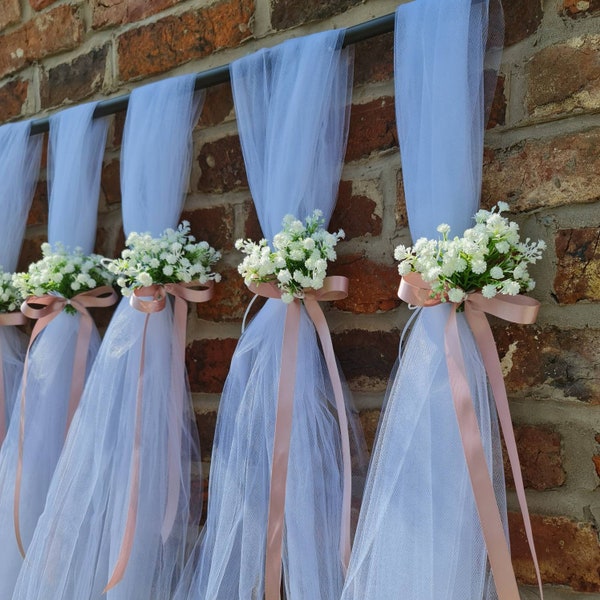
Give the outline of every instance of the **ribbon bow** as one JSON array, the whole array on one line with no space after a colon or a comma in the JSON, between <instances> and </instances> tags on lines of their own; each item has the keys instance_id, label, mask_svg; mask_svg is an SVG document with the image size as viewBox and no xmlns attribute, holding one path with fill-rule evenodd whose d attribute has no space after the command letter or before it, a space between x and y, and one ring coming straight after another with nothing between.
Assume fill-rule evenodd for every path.
<instances>
[{"instance_id":1,"label":"ribbon bow","mask_svg":"<svg viewBox=\"0 0 600 600\"><path fill-rule=\"evenodd\" d=\"M4 378L4 365L2 353L2 345L0 342L0 448L4 440L7 432L6 411L5 387ZM11 326L22 325L27 322L25 316L20 312L14 312L10 313L0 313L0 326Z\"/></svg>"},{"instance_id":2,"label":"ribbon bow","mask_svg":"<svg viewBox=\"0 0 600 600\"><path fill-rule=\"evenodd\" d=\"M142 337L135 412L134 441L131 461L128 509L124 532L118 557L111 576L103 592L106 593L122 580L132 551L136 528L140 481L140 467L142 440L142 407L145 352L147 329L150 315L162 311L166 306L168 294L174 296L174 342L172 346L171 371L170 412L168 419L168 473L167 502L161 532L163 542L167 539L171 531L176 517L179 500L179 489L180 483L177 461L180 454L181 440L181 429L179 417L183 409L183 379L180 367L184 364L186 331L187 302L201 303L210 300L213 294L213 281L203 284L195 281L188 283L171 283L138 288L130 298L130 305L137 310L146 314ZM190 289L203 285L203 289Z\"/></svg>"},{"instance_id":3,"label":"ribbon bow","mask_svg":"<svg viewBox=\"0 0 600 600\"><path fill-rule=\"evenodd\" d=\"M265 568L265 600L276 600L280 599L281 563L285 508L286 484L292 425L293 404L296 374L297 350L301 310L299 297L287 305L284 329L273 449L267 529ZM343 481L342 513L340 535L340 552L343 569L347 570L350 554L351 464L347 418L341 382L333 350L330 333L319 301L331 301L346 298L348 291L348 278L341 276L325 277L322 289L304 291L303 302L318 334L333 388L342 443ZM268 298L281 299L282 293L275 283L248 284L249 289L257 295Z\"/></svg>"},{"instance_id":4,"label":"ribbon bow","mask_svg":"<svg viewBox=\"0 0 600 600\"><path fill-rule=\"evenodd\" d=\"M520 598L509 549L491 479L489 473L477 418L467 378L457 321L457 310L461 304L453 304L444 332L445 353L449 376L449 380L462 443L483 535L499 599L504 600L516 600ZM517 495L523 516L527 538L534 564L541 598L543 600L543 591L538 561L533 539L533 535L506 391L496 346L486 315L490 314L510 322L525 324L535 323L540 304L537 300L524 296L499 295L487 300L479 291L467 295L464 304L465 316L481 354L491 387L509 458ZM412 305L425 307L439 305L442 301L438 295L432 296L431 286L417 273L409 273L402 278L398 294L401 299Z\"/></svg>"},{"instance_id":5,"label":"ribbon bow","mask_svg":"<svg viewBox=\"0 0 600 600\"><path fill-rule=\"evenodd\" d=\"M93 324L93 320L87 308L107 307L115 303L117 297L115 291L110 286L103 286L78 294L70 299L60 296L48 295L38 296L30 296L21 304L21 311L23 315L37 321L32 331L25 358L24 364L20 405L20 415L18 449L18 460L15 484L13 518L17 544L21 554L24 558L25 552L21 537L19 512L23 461L23 453L25 426L26 390L28 363L30 350L36 338L63 310L68 305L72 306L81 316L76 342L65 433L67 433L84 388L88 350Z\"/></svg>"}]
</instances>

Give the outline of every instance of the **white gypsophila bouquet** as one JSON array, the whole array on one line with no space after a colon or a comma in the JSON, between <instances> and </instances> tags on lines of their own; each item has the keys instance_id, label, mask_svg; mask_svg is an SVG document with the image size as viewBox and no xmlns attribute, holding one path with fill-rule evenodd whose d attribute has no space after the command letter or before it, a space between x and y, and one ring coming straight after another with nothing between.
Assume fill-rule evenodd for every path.
<instances>
[{"instance_id":1,"label":"white gypsophila bouquet","mask_svg":"<svg viewBox=\"0 0 600 600\"><path fill-rule=\"evenodd\" d=\"M432 288L432 297L438 296L442 302L449 301L455 303L461 303L469 292L481 291L484 297L491 298L498 294L514 295L531 290L535 287L535 282L529 275L528 266L540 260L547 244L542 240L533 243L528 237L524 242L520 241L518 225L500 214L509 208L507 203L499 202L489 211L480 209L475 216L475 225L464 232L463 237L447 238L451 228L445 224L438 225L437 231L443 235L441 240L418 239L413 247L398 246L395 250L395 258L400 261L398 269L401 276L416 271Z\"/></svg>"},{"instance_id":2,"label":"white gypsophila bouquet","mask_svg":"<svg viewBox=\"0 0 600 600\"><path fill-rule=\"evenodd\" d=\"M221 254L204 241L196 243L194 236L190 235L190 224L184 220L176 230L169 228L156 238L147 233L142 234L133 232L129 235L126 241L127 248L122 251L121 257L106 262L108 269L117 277L116 281L123 295L127 297L131 296L135 289L157 284L198 282L204 284L211 280L219 282L221 278L220 274L213 272L211 267L221 258Z\"/></svg>"},{"instance_id":3,"label":"white gypsophila bouquet","mask_svg":"<svg viewBox=\"0 0 600 600\"><path fill-rule=\"evenodd\" d=\"M286 303L292 302L295 297L301 298L305 289L317 290L323 287L323 283L326 276L327 261L334 261L337 256L334 248L340 239L345 237L344 231L340 229L337 233L326 232L321 210L315 210L303 223L291 215L286 215L282 221L283 230L274 236L273 241L274 252L269 246L266 240L262 239L257 243L250 240L238 239L235 244L235 248L247 255L238 267L238 271L244 278L246 284L274 282L282 292L281 299Z\"/></svg>"},{"instance_id":4,"label":"white gypsophila bouquet","mask_svg":"<svg viewBox=\"0 0 600 600\"><path fill-rule=\"evenodd\" d=\"M13 273L3 271L0 266L0 313L10 313L18 310L24 298L20 292L15 286L13 282Z\"/></svg>"},{"instance_id":5,"label":"white gypsophila bouquet","mask_svg":"<svg viewBox=\"0 0 600 600\"><path fill-rule=\"evenodd\" d=\"M48 294L71 298L81 293L103 286L111 286L114 278L102 263L104 258L96 254L85 255L79 247L71 251L59 242L53 245L46 242L41 245L42 259L34 263L30 264L27 272L13 274L13 283L24 298L31 296L42 296ZM77 311L71 305L65 305L65 311L74 315Z\"/></svg>"}]
</instances>

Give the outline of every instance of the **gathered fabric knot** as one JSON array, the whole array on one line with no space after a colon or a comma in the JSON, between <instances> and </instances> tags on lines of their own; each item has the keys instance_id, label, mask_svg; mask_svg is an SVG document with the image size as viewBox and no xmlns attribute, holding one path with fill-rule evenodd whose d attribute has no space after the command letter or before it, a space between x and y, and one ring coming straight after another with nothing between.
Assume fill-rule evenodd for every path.
<instances>
[{"instance_id":1,"label":"gathered fabric knot","mask_svg":"<svg viewBox=\"0 0 600 600\"><path fill-rule=\"evenodd\" d=\"M323 287L317 290L307 288L301 297L296 297L287 306L284 328L273 447L267 528L265 563L265 600L280 600L283 533L284 529L286 486L291 436L301 305L303 303L319 337L333 389L341 438L343 470L343 487L339 551L344 574L347 569L350 557L351 475L351 461L347 418L342 386L334 353L329 329L319 301L333 301L347 297L349 284L348 279L342 276L329 276L324 279ZM248 284L249 289L256 295L272 299L281 299L282 293L275 282Z\"/></svg>"},{"instance_id":2,"label":"gathered fabric knot","mask_svg":"<svg viewBox=\"0 0 600 600\"><path fill-rule=\"evenodd\" d=\"M180 483L178 466L181 444L181 427L180 418L183 408L184 384L185 380L181 371L185 358L187 302L201 303L212 299L215 284L211 280L203 284L197 281L188 282L157 284L135 289L129 301L132 308L146 314L142 336L135 408L134 440L131 457L129 495L126 520L119 552L114 568L103 593L107 592L121 581L125 573L133 547L137 522L137 514L139 498L142 445L142 427L143 385L147 329L150 315L165 310L168 294L174 297L173 318L173 333L170 374L170 383L169 406L167 424L168 429L167 448L168 452L167 497L164 517L161 529L161 536L164 543L169 537L176 519L179 500Z\"/></svg>"},{"instance_id":3,"label":"gathered fabric knot","mask_svg":"<svg viewBox=\"0 0 600 600\"><path fill-rule=\"evenodd\" d=\"M540 305L536 299L520 295L499 295L487 299L479 292L468 293L461 303L449 303L451 308L444 332L444 347L450 386L462 444L490 564L499 600L519 600L520 597L499 509L488 469L477 417L468 381L461 346L456 312L462 307L483 361L493 395L509 459L525 527L526 534L536 573L540 596L543 600L543 590L539 565L533 539L533 535L506 391L499 358L495 342L486 314L490 314L510 322L522 324L532 324L536 320ZM399 298L413 306L430 307L443 303L441 297L432 293L431 287L418 273L412 272L402 277L398 293Z\"/></svg>"}]
</instances>

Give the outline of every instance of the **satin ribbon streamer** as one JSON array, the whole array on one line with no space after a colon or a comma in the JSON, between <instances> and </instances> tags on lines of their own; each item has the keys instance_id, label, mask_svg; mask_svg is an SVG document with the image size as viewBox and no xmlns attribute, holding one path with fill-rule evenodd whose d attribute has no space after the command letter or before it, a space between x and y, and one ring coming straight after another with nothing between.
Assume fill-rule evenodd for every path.
<instances>
[{"instance_id":1,"label":"satin ribbon streamer","mask_svg":"<svg viewBox=\"0 0 600 600\"><path fill-rule=\"evenodd\" d=\"M4 384L4 363L2 353L2 345L0 342L0 446L1 446L5 438L7 430L6 416L5 382ZM14 312L10 313L0 313L0 326L13 326L25 324L27 321L24 315L20 312Z\"/></svg>"},{"instance_id":2,"label":"satin ribbon streamer","mask_svg":"<svg viewBox=\"0 0 600 600\"><path fill-rule=\"evenodd\" d=\"M301 311L300 299L296 299L287 306L284 329L272 461L267 529L265 567L265 600L279 600L280 596L283 532L284 528L286 485L292 426L293 405L296 375L297 350ZM319 337L333 388L342 443L343 475L343 489L340 540L340 554L344 572L347 570L350 554L351 467L348 427L343 391L327 323L318 302L338 300L346 297L348 292L348 278L340 276L325 277L323 288L316 290L306 290L303 299L306 310L314 325ZM282 294L275 283L260 283L247 286L254 294L268 298L280 299Z\"/></svg>"},{"instance_id":3,"label":"satin ribbon streamer","mask_svg":"<svg viewBox=\"0 0 600 600\"><path fill-rule=\"evenodd\" d=\"M179 503L180 477L178 465L181 445L181 417L183 409L183 392L184 382L182 365L184 365L186 333L187 302L201 303L210 300L213 294L213 281L203 284L197 282L156 285L136 289L130 299L130 303L133 308L146 314L142 338L135 411L134 442L131 461L128 509L124 532L118 557L110 579L103 592L107 592L120 582L124 576L134 543L139 499L140 477L140 466L142 439L142 407L146 336L150 314L162 311L166 305L167 294L174 296L174 340L172 344L171 377L168 424L168 471L167 500L161 532L161 536L164 543L170 534L176 517ZM202 285L203 289L190 289ZM143 298L151 297L150 301Z\"/></svg>"},{"instance_id":4,"label":"satin ribbon streamer","mask_svg":"<svg viewBox=\"0 0 600 600\"><path fill-rule=\"evenodd\" d=\"M59 296L50 295L38 296L31 296L24 301L21 306L21 311L25 317L37 320L31 334L24 362L20 408L20 415L18 449L18 460L15 484L13 517L16 539L21 555L25 558L25 553L20 530L20 519L19 515L23 462L23 454L25 427L27 370L30 350L36 338L63 310L68 305L72 306L81 316L76 343L66 423L65 436L68 431L71 421L76 410L84 387L88 349L93 325L93 320L87 308L107 307L115 303L117 296L112 287L103 286L98 288L81 293L69 299Z\"/></svg>"},{"instance_id":5,"label":"satin ribbon streamer","mask_svg":"<svg viewBox=\"0 0 600 600\"><path fill-rule=\"evenodd\" d=\"M519 594L508 545L487 464L480 431L468 381L460 341L457 319L457 310L461 304L454 304L445 327L445 353L449 376L449 380L462 443L483 535L499 600L519 600ZM477 292L468 294L464 302L465 315L482 357L492 391L509 458L517 495L523 516L527 538L535 569L541 600L543 596L541 576L533 539L533 535L506 391L496 346L486 315L490 314L510 322L528 324L535 323L540 303L530 297L501 295L488 299ZM441 304L440 296L432 297L431 287L416 273L409 273L402 278L398 295L403 300L412 305L425 307Z\"/></svg>"}]
</instances>

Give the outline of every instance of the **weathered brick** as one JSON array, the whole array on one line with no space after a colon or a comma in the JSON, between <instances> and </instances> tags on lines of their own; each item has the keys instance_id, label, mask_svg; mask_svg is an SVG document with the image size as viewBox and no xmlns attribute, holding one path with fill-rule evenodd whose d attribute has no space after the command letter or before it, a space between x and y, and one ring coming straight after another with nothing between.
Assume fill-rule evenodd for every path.
<instances>
[{"instance_id":1,"label":"weathered brick","mask_svg":"<svg viewBox=\"0 0 600 600\"><path fill-rule=\"evenodd\" d=\"M395 219L397 228L408 227L408 218L404 185L402 170L398 170L396 176L396 192L395 215Z\"/></svg>"},{"instance_id":2,"label":"weathered brick","mask_svg":"<svg viewBox=\"0 0 600 600\"><path fill-rule=\"evenodd\" d=\"M566 517L558 516L548 516L533 514L531 518L533 532L543 583L569 586L574 590L582 592L600 592L600 545L598 539L598 531L592 523L575 521ZM536 583L535 573L532 562L521 515L517 513L509 513L509 526L512 560L518 580L522 583L532 585Z\"/></svg>"},{"instance_id":3,"label":"weathered brick","mask_svg":"<svg viewBox=\"0 0 600 600\"><path fill-rule=\"evenodd\" d=\"M196 422L199 434L200 445L203 462L210 462L214 440L215 431L217 419L217 411L196 412Z\"/></svg>"},{"instance_id":4,"label":"weathered brick","mask_svg":"<svg viewBox=\"0 0 600 600\"><path fill-rule=\"evenodd\" d=\"M102 47L96 48L70 61L44 71L40 85L41 106L45 108L59 105L66 101L74 102L86 98L101 89L104 82L109 47L107 43Z\"/></svg>"},{"instance_id":5,"label":"weathered brick","mask_svg":"<svg viewBox=\"0 0 600 600\"><path fill-rule=\"evenodd\" d=\"M226 338L228 339L205 339L193 341L186 349L186 365L192 392L217 393L221 392L228 373L233 353L237 344L237 339Z\"/></svg>"},{"instance_id":6,"label":"weathered brick","mask_svg":"<svg viewBox=\"0 0 600 600\"><path fill-rule=\"evenodd\" d=\"M175 16L168 16L158 21L129 30L118 37L119 72L121 80L126 81L166 71L191 60L207 56L222 48L235 47L251 36L249 25L254 9L254 0L223 0L215 4Z\"/></svg>"},{"instance_id":7,"label":"weathered brick","mask_svg":"<svg viewBox=\"0 0 600 600\"><path fill-rule=\"evenodd\" d=\"M558 397L573 398L591 405L600 404L600 374L597 367L600 362L600 349L598 345L598 330L590 329L580 329L564 330L553 327L506 325L497 324L493 327L494 333L502 363L506 386L509 392L527 391L533 398L537 394L558 394Z\"/></svg>"},{"instance_id":8,"label":"weathered brick","mask_svg":"<svg viewBox=\"0 0 600 600\"><path fill-rule=\"evenodd\" d=\"M206 97L200 118L198 123L199 127L209 127L217 125L225 121L228 117L232 116L234 108L231 85L228 83L210 87L206 92Z\"/></svg>"},{"instance_id":9,"label":"weathered brick","mask_svg":"<svg viewBox=\"0 0 600 600\"><path fill-rule=\"evenodd\" d=\"M393 78L394 74L394 60L393 56L394 50L394 40L393 33L388 33L355 44L354 84L357 85L387 81Z\"/></svg>"},{"instance_id":10,"label":"weathered brick","mask_svg":"<svg viewBox=\"0 0 600 600\"><path fill-rule=\"evenodd\" d=\"M600 477L600 455L594 455L592 458L594 464L595 470L597 476Z\"/></svg>"},{"instance_id":11,"label":"weathered brick","mask_svg":"<svg viewBox=\"0 0 600 600\"><path fill-rule=\"evenodd\" d=\"M27 100L29 85L30 81L22 79L14 79L0 87L0 123L4 122L15 117L21 116L23 111L24 106Z\"/></svg>"},{"instance_id":12,"label":"weathered brick","mask_svg":"<svg viewBox=\"0 0 600 600\"><path fill-rule=\"evenodd\" d=\"M226 268L220 269L217 264L216 269L221 275L222 279L219 283L215 285L213 298L208 302L196 304L196 309L198 317L206 320L219 322L234 321L241 321L245 311L253 295L248 289L244 283L243 279L235 268Z\"/></svg>"},{"instance_id":13,"label":"weathered brick","mask_svg":"<svg viewBox=\"0 0 600 600\"><path fill-rule=\"evenodd\" d=\"M47 185L46 181L39 181L36 186L30 210L28 214L27 222L27 226L46 225L48 221L48 198Z\"/></svg>"},{"instance_id":14,"label":"weathered brick","mask_svg":"<svg viewBox=\"0 0 600 600\"><path fill-rule=\"evenodd\" d=\"M33 61L58 52L75 48L81 43L83 32L83 25L77 6L64 4L51 10L37 15L23 26L4 36L3 43L0 47L0 77L18 70L22 68Z\"/></svg>"},{"instance_id":15,"label":"weathered brick","mask_svg":"<svg viewBox=\"0 0 600 600\"><path fill-rule=\"evenodd\" d=\"M32 8L36 11L40 11L56 2L58 0L29 0L29 3Z\"/></svg>"},{"instance_id":16,"label":"weathered brick","mask_svg":"<svg viewBox=\"0 0 600 600\"><path fill-rule=\"evenodd\" d=\"M324 19L337 14L343 13L351 7L360 3L362 0L329 0L327 3L320 0L305 0L301 3L296 0L271 0L271 22L274 28L279 29L286 29L304 23Z\"/></svg>"},{"instance_id":17,"label":"weathered brick","mask_svg":"<svg viewBox=\"0 0 600 600\"><path fill-rule=\"evenodd\" d=\"M343 228L346 240L367 235L374 236L381 235L382 229L381 208L378 204L380 200L380 192L378 188L378 182L373 180L363 180L359 181L340 181L338 199L328 228L331 232Z\"/></svg>"},{"instance_id":18,"label":"weathered brick","mask_svg":"<svg viewBox=\"0 0 600 600\"><path fill-rule=\"evenodd\" d=\"M503 5L505 20L505 46L509 46L525 39L537 31L542 21L543 15L542 0L504 0Z\"/></svg>"},{"instance_id":19,"label":"weathered brick","mask_svg":"<svg viewBox=\"0 0 600 600\"><path fill-rule=\"evenodd\" d=\"M384 391L387 386L389 375L398 356L398 347L400 336L400 332L396 330L388 331L368 331L356 329L332 334L332 340L336 355L339 360L342 370L351 389L355 391Z\"/></svg>"},{"instance_id":20,"label":"weathered brick","mask_svg":"<svg viewBox=\"0 0 600 600\"><path fill-rule=\"evenodd\" d=\"M600 198L600 188L596 174L600 171L600 154L598 150L600 143L600 129L596 128L588 131L542 140L530 139L508 148L493 150L488 148L484 156L483 173L483 202L491 205L500 200L508 201L514 211L528 211L539 208L595 202Z\"/></svg>"},{"instance_id":21,"label":"weathered brick","mask_svg":"<svg viewBox=\"0 0 600 600\"><path fill-rule=\"evenodd\" d=\"M491 129L497 126L506 124L506 114L507 102L505 94L505 77L500 74L497 79L494 96L490 109L487 126L487 129ZM486 80L490 78L495 78L496 74L489 71L484 71L484 77Z\"/></svg>"},{"instance_id":22,"label":"weathered brick","mask_svg":"<svg viewBox=\"0 0 600 600\"><path fill-rule=\"evenodd\" d=\"M107 204L114 204L121 201L120 180L120 160L114 159L103 164L101 175L101 190Z\"/></svg>"},{"instance_id":23,"label":"weathered brick","mask_svg":"<svg viewBox=\"0 0 600 600\"><path fill-rule=\"evenodd\" d=\"M559 9L564 15L572 17L579 17L594 14L600 11L600 0L563 0L562 5L559 3Z\"/></svg>"},{"instance_id":24,"label":"weathered brick","mask_svg":"<svg viewBox=\"0 0 600 600\"><path fill-rule=\"evenodd\" d=\"M244 220L244 238L257 241L263 238L264 236L261 226L258 219L258 215L253 201L248 201L243 204Z\"/></svg>"},{"instance_id":25,"label":"weathered brick","mask_svg":"<svg viewBox=\"0 0 600 600\"><path fill-rule=\"evenodd\" d=\"M356 104L352 105L347 150L345 160L349 162L367 156L373 152L386 150L398 146L398 140L396 127L394 98L386 96L363 104Z\"/></svg>"},{"instance_id":26,"label":"weathered brick","mask_svg":"<svg viewBox=\"0 0 600 600\"><path fill-rule=\"evenodd\" d=\"M560 434L547 427L522 425L514 428L523 480L525 487L537 490L544 490L559 487L565 483L566 475L562 464L561 445L561 438ZM504 468L507 486L514 489L514 481L507 455L504 453Z\"/></svg>"},{"instance_id":27,"label":"weathered brick","mask_svg":"<svg viewBox=\"0 0 600 600\"><path fill-rule=\"evenodd\" d=\"M201 174L197 184L197 191L213 193L219 193L248 187L247 177L239 137L235 135L225 137L215 141L206 143L201 147L198 157L198 163L201 170Z\"/></svg>"},{"instance_id":28,"label":"weathered brick","mask_svg":"<svg viewBox=\"0 0 600 600\"><path fill-rule=\"evenodd\" d=\"M556 255L558 260L554 285L554 292L557 300L562 304L573 304L579 301L586 300L595 302L600 301L600 250L598 246L600 239L600 229L593 227L586 228L558 230L555 239Z\"/></svg>"},{"instance_id":29,"label":"weathered brick","mask_svg":"<svg viewBox=\"0 0 600 600\"><path fill-rule=\"evenodd\" d=\"M368 452L371 453L374 445L377 429L379 424L381 413L380 409L368 409L360 411L360 421L363 431L367 449Z\"/></svg>"},{"instance_id":30,"label":"weathered brick","mask_svg":"<svg viewBox=\"0 0 600 600\"><path fill-rule=\"evenodd\" d=\"M526 71L528 82L526 101L528 113L534 117L540 117L554 114L587 111L595 111L600 108L600 36L587 36L573 39L566 43L548 47L540 51L529 61Z\"/></svg>"},{"instance_id":31,"label":"weathered brick","mask_svg":"<svg viewBox=\"0 0 600 600\"><path fill-rule=\"evenodd\" d=\"M97 29L105 27L135 22L144 19L176 4L182 0L153 0L151 3L146 0L93 0L92 5L92 28Z\"/></svg>"},{"instance_id":32,"label":"weathered brick","mask_svg":"<svg viewBox=\"0 0 600 600\"><path fill-rule=\"evenodd\" d=\"M400 301L397 296L397 291L400 280L396 265L388 265L375 262L358 254L339 256L336 262L331 265L329 270L331 275L340 275L348 277L350 281L348 297L334 303L337 309L356 313L371 313L391 310L399 305Z\"/></svg>"},{"instance_id":33,"label":"weathered brick","mask_svg":"<svg viewBox=\"0 0 600 600\"><path fill-rule=\"evenodd\" d=\"M18 263L16 271L27 271L29 265L34 262L38 261L42 258L41 251L41 244L47 241L47 237L44 235L39 235L34 237L26 238L23 241Z\"/></svg>"},{"instance_id":34,"label":"weathered brick","mask_svg":"<svg viewBox=\"0 0 600 600\"><path fill-rule=\"evenodd\" d=\"M9 25L20 22L21 17L21 8L19 0L0 0L0 32Z\"/></svg>"},{"instance_id":35,"label":"weathered brick","mask_svg":"<svg viewBox=\"0 0 600 600\"><path fill-rule=\"evenodd\" d=\"M233 211L231 206L218 206L214 207L200 208L189 211L185 211L182 215L182 219L189 221L192 232L196 239L206 241L217 250L228 250L233 248Z\"/></svg>"}]
</instances>

